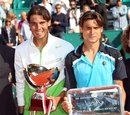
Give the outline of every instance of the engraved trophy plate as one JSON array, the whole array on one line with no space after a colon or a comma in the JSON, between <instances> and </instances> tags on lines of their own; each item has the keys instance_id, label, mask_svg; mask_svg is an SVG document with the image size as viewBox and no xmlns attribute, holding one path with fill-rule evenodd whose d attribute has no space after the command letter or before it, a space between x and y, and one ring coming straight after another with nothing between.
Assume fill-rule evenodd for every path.
<instances>
[{"instance_id":1,"label":"engraved trophy plate","mask_svg":"<svg viewBox=\"0 0 130 115\"><path fill-rule=\"evenodd\" d=\"M67 93L67 97L68 95L69 100L73 106L73 110L69 115L101 115L123 115L123 102L121 93L121 89L118 85L114 85L112 86L101 87L91 88L86 88L74 89L70 89Z\"/></svg>"}]
</instances>

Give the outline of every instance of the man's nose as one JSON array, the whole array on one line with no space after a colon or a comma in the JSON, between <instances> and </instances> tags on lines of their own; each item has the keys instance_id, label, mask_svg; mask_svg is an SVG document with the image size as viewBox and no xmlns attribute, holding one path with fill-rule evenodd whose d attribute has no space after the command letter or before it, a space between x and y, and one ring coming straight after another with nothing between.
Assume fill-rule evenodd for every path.
<instances>
[{"instance_id":1,"label":"man's nose","mask_svg":"<svg viewBox=\"0 0 130 115\"><path fill-rule=\"evenodd\" d=\"M38 22L36 25L37 30L38 29L42 28L41 27L41 26Z\"/></svg>"},{"instance_id":2,"label":"man's nose","mask_svg":"<svg viewBox=\"0 0 130 115\"><path fill-rule=\"evenodd\" d=\"M90 32L93 33L94 33L94 28L91 28Z\"/></svg>"}]
</instances>

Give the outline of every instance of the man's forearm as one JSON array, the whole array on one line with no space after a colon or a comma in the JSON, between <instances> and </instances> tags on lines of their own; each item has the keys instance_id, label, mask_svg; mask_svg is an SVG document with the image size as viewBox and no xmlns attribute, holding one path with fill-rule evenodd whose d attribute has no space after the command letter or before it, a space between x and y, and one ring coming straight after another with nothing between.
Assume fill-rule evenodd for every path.
<instances>
[{"instance_id":1,"label":"man's forearm","mask_svg":"<svg viewBox=\"0 0 130 115\"><path fill-rule=\"evenodd\" d=\"M123 101L125 105L126 98L126 94L124 89L123 82L120 80L115 80L115 82L114 80L115 84L119 85L121 87L123 96Z\"/></svg>"}]
</instances>

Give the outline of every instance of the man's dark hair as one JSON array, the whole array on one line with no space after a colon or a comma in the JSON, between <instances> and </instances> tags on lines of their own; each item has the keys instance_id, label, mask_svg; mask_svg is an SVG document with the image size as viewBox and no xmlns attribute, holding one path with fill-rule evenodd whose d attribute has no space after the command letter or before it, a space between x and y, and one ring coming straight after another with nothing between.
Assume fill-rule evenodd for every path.
<instances>
[{"instance_id":1,"label":"man's dark hair","mask_svg":"<svg viewBox=\"0 0 130 115\"><path fill-rule=\"evenodd\" d=\"M122 2L122 0L117 0L117 4L119 2Z\"/></svg>"},{"instance_id":2,"label":"man's dark hair","mask_svg":"<svg viewBox=\"0 0 130 115\"><path fill-rule=\"evenodd\" d=\"M30 17L33 15L41 15L42 16L44 20L48 21L52 19L51 18L49 11L44 7L39 5L36 5L32 7L28 13L27 18L28 22L30 22Z\"/></svg>"},{"instance_id":3,"label":"man's dark hair","mask_svg":"<svg viewBox=\"0 0 130 115\"><path fill-rule=\"evenodd\" d=\"M103 27L104 23L104 21L102 17L99 13L90 11L86 12L80 17L79 24L80 27L83 27L84 22L86 22L88 20L96 20L97 23L99 27Z\"/></svg>"}]
</instances>

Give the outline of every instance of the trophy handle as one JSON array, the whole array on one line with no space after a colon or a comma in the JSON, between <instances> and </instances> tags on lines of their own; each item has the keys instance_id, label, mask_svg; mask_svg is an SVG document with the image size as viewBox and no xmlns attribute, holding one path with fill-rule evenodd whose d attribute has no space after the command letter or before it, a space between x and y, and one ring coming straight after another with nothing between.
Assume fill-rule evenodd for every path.
<instances>
[{"instance_id":1,"label":"trophy handle","mask_svg":"<svg viewBox=\"0 0 130 115\"><path fill-rule=\"evenodd\" d=\"M25 78L30 85L35 88L39 87L35 85L30 81L30 80L28 76L28 72L24 69L23 71Z\"/></svg>"}]
</instances>

